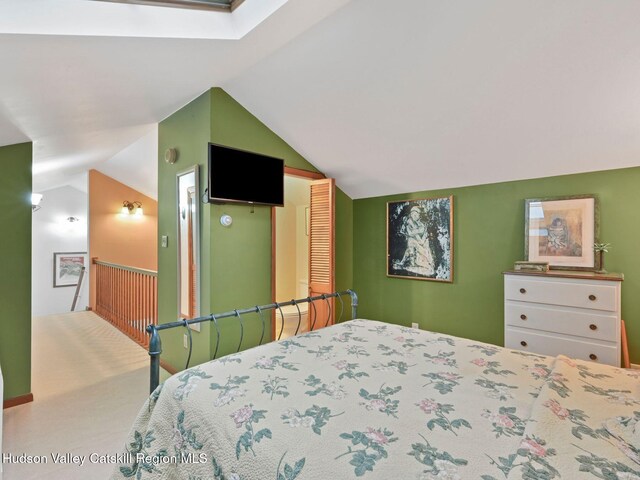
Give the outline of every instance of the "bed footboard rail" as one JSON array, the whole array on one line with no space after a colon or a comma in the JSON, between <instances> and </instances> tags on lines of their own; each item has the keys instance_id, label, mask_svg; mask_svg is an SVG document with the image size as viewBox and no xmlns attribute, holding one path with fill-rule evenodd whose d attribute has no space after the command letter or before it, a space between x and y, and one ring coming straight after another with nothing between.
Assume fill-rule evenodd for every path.
<instances>
[{"instance_id":1,"label":"bed footboard rail","mask_svg":"<svg viewBox=\"0 0 640 480\"><path fill-rule=\"evenodd\" d=\"M244 333L244 324L241 315L259 313L263 326L262 334L259 344L263 343L265 329L264 312L292 305L297 306L302 303L309 303L311 307L315 308L313 302L321 300L328 302L332 298L337 298L341 304L340 319L345 306L341 296L351 296L351 315L353 319L357 318L358 296L352 289L326 294L283 302L278 302L265 305L233 310L217 314L212 314L191 319L183 319L178 321L156 325L147 325L146 330L150 336L148 352L150 356L150 392L154 391L159 384L160 364L160 356L162 352L162 346L159 331L186 326L189 336L189 351L187 363L188 368L192 347L190 325L198 324L206 322L213 322L217 331L217 337L216 346L213 358L216 358L220 341L220 331L218 327L218 320L233 317L238 319L240 327L240 342L237 348L236 353L241 350ZM329 314L325 326L330 322L331 311L329 306ZM296 335L300 326L300 315L297 327ZM282 335L282 328L280 334Z\"/></svg>"}]
</instances>

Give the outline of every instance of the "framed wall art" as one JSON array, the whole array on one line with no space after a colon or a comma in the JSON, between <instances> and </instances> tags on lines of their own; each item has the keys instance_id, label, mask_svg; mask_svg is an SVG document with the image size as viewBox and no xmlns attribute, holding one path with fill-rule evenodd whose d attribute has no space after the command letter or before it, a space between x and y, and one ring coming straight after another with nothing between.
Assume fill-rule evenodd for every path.
<instances>
[{"instance_id":1,"label":"framed wall art","mask_svg":"<svg viewBox=\"0 0 640 480\"><path fill-rule=\"evenodd\" d=\"M62 287L73 286L77 285L82 267L86 267L87 257L87 252L55 252L53 260L53 288Z\"/></svg>"},{"instance_id":2,"label":"framed wall art","mask_svg":"<svg viewBox=\"0 0 640 480\"><path fill-rule=\"evenodd\" d=\"M453 282L453 196L445 197L391 202L387 202L387 276L394 277L449 282Z\"/></svg>"},{"instance_id":3,"label":"framed wall art","mask_svg":"<svg viewBox=\"0 0 640 480\"><path fill-rule=\"evenodd\" d=\"M595 266L593 245L597 241L598 227L598 209L597 200L594 195L581 195L575 196L525 200L525 260L548 262L551 269L578 270L594 270Z\"/></svg>"}]
</instances>

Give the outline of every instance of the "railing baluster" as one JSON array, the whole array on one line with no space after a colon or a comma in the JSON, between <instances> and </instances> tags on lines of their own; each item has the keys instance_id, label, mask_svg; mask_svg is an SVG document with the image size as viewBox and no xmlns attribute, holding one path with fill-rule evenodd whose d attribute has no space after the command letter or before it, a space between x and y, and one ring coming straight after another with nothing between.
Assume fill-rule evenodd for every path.
<instances>
[{"instance_id":1,"label":"railing baluster","mask_svg":"<svg viewBox=\"0 0 640 480\"><path fill-rule=\"evenodd\" d=\"M117 276L118 272L115 268L109 267L110 274L111 294L111 301L110 305L111 313L110 311L111 318L111 322L114 326L119 327L118 320L117 308L118 288Z\"/></svg>"},{"instance_id":2,"label":"railing baluster","mask_svg":"<svg viewBox=\"0 0 640 480\"><path fill-rule=\"evenodd\" d=\"M133 275L131 272L127 272L128 288L127 287L128 297L128 312L127 327L129 331L129 335L133 337L133 325L134 317L133 308L134 304L133 299L134 295L133 284L133 278L132 280Z\"/></svg>"},{"instance_id":3,"label":"railing baluster","mask_svg":"<svg viewBox=\"0 0 640 480\"><path fill-rule=\"evenodd\" d=\"M136 272L136 289L137 293L136 310L136 336L139 343L142 341L142 337L141 333L142 329L141 327L142 319L142 285L143 287L142 276Z\"/></svg>"},{"instance_id":4,"label":"railing baluster","mask_svg":"<svg viewBox=\"0 0 640 480\"><path fill-rule=\"evenodd\" d=\"M114 288L113 269L109 267L104 267L105 273L106 278L107 276L108 290L108 294L109 293L107 310L110 323L114 325L114 303L115 301Z\"/></svg>"},{"instance_id":5,"label":"railing baluster","mask_svg":"<svg viewBox=\"0 0 640 480\"><path fill-rule=\"evenodd\" d=\"M129 307L130 316L129 323L130 332L131 336L135 339L135 333L136 335L135 326L136 316L135 311L136 301L135 303L136 293L135 274L131 272L128 272L130 288L129 299L130 306Z\"/></svg>"},{"instance_id":6,"label":"railing baluster","mask_svg":"<svg viewBox=\"0 0 640 480\"><path fill-rule=\"evenodd\" d=\"M140 284L137 272L133 274L134 298L134 304L133 302L134 311L133 326L134 334L138 342L140 341L139 334L140 308L141 297L140 296Z\"/></svg>"},{"instance_id":7,"label":"railing baluster","mask_svg":"<svg viewBox=\"0 0 640 480\"><path fill-rule=\"evenodd\" d=\"M115 326L117 326L117 293L116 270L111 267L107 267L109 276L110 292L109 314L111 323Z\"/></svg>"},{"instance_id":8,"label":"railing baluster","mask_svg":"<svg viewBox=\"0 0 640 480\"><path fill-rule=\"evenodd\" d=\"M116 309L118 320L117 327L122 331L126 333L124 329L123 317L123 313L122 306L123 308L124 280L124 271L116 270L116 285L117 289L116 304Z\"/></svg>"},{"instance_id":9,"label":"railing baluster","mask_svg":"<svg viewBox=\"0 0 640 480\"><path fill-rule=\"evenodd\" d=\"M129 278L129 272L125 271L122 272L123 278L123 327L126 334L130 336L129 321L129 297L130 293Z\"/></svg>"},{"instance_id":10,"label":"railing baluster","mask_svg":"<svg viewBox=\"0 0 640 480\"><path fill-rule=\"evenodd\" d=\"M113 271L115 292L114 293L114 313L116 320L116 327L122 331L121 319L120 316L121 293L121 284L120 280L121 272L114 268Z\"/></svg>"},{"instance_id":11,"label":"railing baluster","mask_svg":"<svg viewBox=\"0 0 640 480\"><path fill-rule=\"evenodd\" d=\"M143 321L141 327L142 328L141 337L144 345L148 346L147 336L144 329L146 325L150 323L149 319L149 315L148 300L147 294L149 287L149 276L143 276L143 280L144 284L142 296L143 314Z\"/></svg>"},{"instance_id":12,"label":"railing baluster","mask_svg":"<svg viewBox=\"0 0 640 480\"><path fill-rule=\"evenodd\" d=\"M102 304L100 308L97 307L97 313L105 318L106 310L108 305L109 297L109 285L105 270L102 266L95 264L92 268L96 269L96 277L100 277L100 283L96 285L96 297L101 296L102 300Z\"/></svg>"},{"instance_id":13,"label":"railing baluster","mask_svg":"<svg viewBox=\"0 0 640 480\"><path fill-rule=\"evenodd\" d=\"M126 270L123 274L125 278L124 294L125 308L124 310L125 314L125 328L129 336L131 337L131 322L132 318L131 309L131 300L132 296L131 285L131 273Z\"/></svg>"},{"instance_id":14,"label":"railing baluster","mask_svg":"<svg viewBox=\"0 0 640 480\"><path fill-rule=\"evenodd\" d=\"M131 311L131 298L132 294L131 289L131 276L130 272L124 272L125 280L125 328L129 336L131 337L131 322L132 318Z\"/></svg>"},{"instance_id":15,"label":"railing baluster","mask_svg":"<svg viewBox=\"0 0 640 480\"><path fill-rule=\"evenodd\" d=\"M113 309L113 284L111 276L111 268L107 267L96 265L97 268L102 268L105 279L108 296L106 298L107 303L106 308L106 314L107 312L109 322L113 324L112 307Z\"/></svg>"},{"instance_id":16,"label":"railing baluster","mask_svg":"<svg viewBox=\"0 0 640 480\"><path fill-rule=\"evenodd\" d=\"M146 348L149 342L145 329L148 324L157 325L157 272L101 262L96 260L93 266L96 270L96 313L138 343Z\"/></svg>"},{"instance_id":17,"label":"railing baluster","mask_svg":"<svg viewBox=\"0 0 640 480\"><path fill-rule=\"evenodd\" d=\"M144 345L147 346L147 337L144 330L145 326L150 323L148 319L148 314L147 295L149 279L147 276L143 276L143 280L144 284L142 296L143 314L143 321L141 326L142 330L141 337Z\"/></svg>"},{"instance_id":18,"label":"railing baluster","mask_svg":"<svg viewBox=\"0 0 640 480\"><path fill-rule=\"evenodd\" d=\"M128 307L127 310L128 315L127 322L127 327L130 337L134 338L133 332L134 310L133 308L134 304L133 299L134 295L133 282L133 274L130 272L126 272L127 278L127 285L128 283L127 292Z\"/></svg>"},{"instance_id":19,"label":"railing baluster","mask_svg":"<svg viewBox=\"0 0 640 480\"><path fill-rule=\"evenodd\" d=\"M118 309L118 284L117 280L118 272L115 268L109 267L111 280L110 278L112 293L112 301L110 306L111 310L111 321L113 325L119 328Z\"/></svg>"}]
</instances>

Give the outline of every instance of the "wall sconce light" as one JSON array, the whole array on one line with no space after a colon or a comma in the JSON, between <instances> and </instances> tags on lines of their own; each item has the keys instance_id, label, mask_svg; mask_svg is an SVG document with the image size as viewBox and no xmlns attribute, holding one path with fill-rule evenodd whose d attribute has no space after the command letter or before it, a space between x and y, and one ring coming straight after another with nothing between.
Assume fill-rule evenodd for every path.
<instances>
[{"instance_id":1,"label":"wall sconce light","mask_svg":"<svg viewBox=\"0 0 640 480\"><path fill-rule=\"evenodd\" d=\"M223 214L220 218L220 222L222 226L226 227L230 227L232 225L233 221L233 220L231 216L227 214Z\"/></svg>"},{"instance_id":2,"label":"wall sconce light","mask_svg":"<svg viewBox=\"0 0 640 480\"><path fill-rule=\"evenodd\" d=\"M125 200L122 207L121 212L122 215L130 215L135 213L136 217L137 216L143 216L143 210L141 202L137 201L131 202ZM135 208L135 212L134 211Z\"/></svg>"},{"instance_id":3,"label":"wall sconce light","mask_svg":"<svg viewBox=\"0 0 640 480\"><path fill-rule=\"evenodd\" d=\"M41 208L40 203L43 197L43 195L38 193L32 193L31 195L32 211L34 212L40 209Z\"/></svg>"}]
</instances>

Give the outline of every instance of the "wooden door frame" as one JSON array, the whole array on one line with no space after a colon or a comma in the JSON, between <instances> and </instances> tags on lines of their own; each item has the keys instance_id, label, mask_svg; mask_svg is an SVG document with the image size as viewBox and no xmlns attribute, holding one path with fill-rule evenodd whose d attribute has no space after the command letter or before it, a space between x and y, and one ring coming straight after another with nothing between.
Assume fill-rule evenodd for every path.
<instances>
[{"instance_id":1,"label":"wooden door frame","mask_svg":"<svg viewBox=\"0 0 640 480\"><path fill-rule=\"evenodd\" d=\"M271 207L271 228L272 232L271 239L272 243L271 258L271 298L272 302L276 302L276 225L275 221L276 217L276 207ZM307 170L284 166L284 175L313 180L325 179L327 177L320 172L315 172ZM276 340L276 327L275 320L276 312L274 308L271 313L271 326L272 340Z\"/></svg>"}]
</instances>

